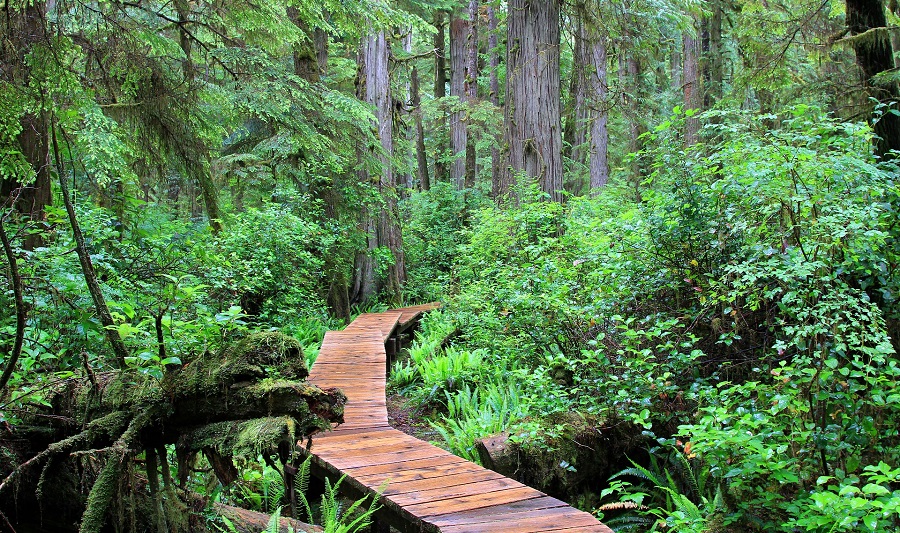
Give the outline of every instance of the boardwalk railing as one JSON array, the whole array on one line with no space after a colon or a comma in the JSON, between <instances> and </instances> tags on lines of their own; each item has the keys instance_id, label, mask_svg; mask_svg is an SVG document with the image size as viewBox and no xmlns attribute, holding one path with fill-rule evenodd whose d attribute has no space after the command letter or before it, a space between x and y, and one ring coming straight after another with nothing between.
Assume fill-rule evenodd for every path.
<instances>
[{"instance_id":1,"label":"boardwalk railing","mask_svg":"<svg viewBox=\"0 0 900 533\"><path fill-rule=\"evenodd\" d=\"M612 533L593 517L541 492L455 456L444 450L391 428L388 422L385 393L387 365L399 349L402 337L413 329L423 313L436 308L436 303L384 312L361 315L343 331L331 331L326 334L318 358L311 371L310 380L321 387L339 387L348 396L343 422L333 431L315 438L309 453L313 456L313 473L318 477L348 475L342 486L352 498L373 494L386 486L381 499L382 508L376 516L383 528L388 524L403 532L484 533L520 533L559 532Z\"/></svg>"}]
</instances>

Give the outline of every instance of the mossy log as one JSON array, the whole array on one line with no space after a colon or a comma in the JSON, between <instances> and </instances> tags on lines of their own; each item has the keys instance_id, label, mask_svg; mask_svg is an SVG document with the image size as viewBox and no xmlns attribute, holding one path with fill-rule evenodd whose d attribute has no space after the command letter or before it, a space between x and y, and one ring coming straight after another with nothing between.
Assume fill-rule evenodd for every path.
<instances>
[{"instance_id":1,"label":"mossy log","mask_svg":"<svg viewBox=\"0 0 900 533\"><path fill-rule=\"evenodd\" d=\"M238 533L259 533L266 530L271 519L270 515L221 504L213 504L213 510L219 515L228 518ZM318 526L308 524L288 518L281 518L279 531L282 533L292 533L296 532L311 533L323 533L324 529Z\"/></svg>"},{"instance_id":2,"label":"mossy log","mask_svg":"<svg viewBox=\"0 0 900 533\"><path fill-rule=\"evenodd\" d=\"M38 408L5 434L0 434L0 510L8 517L20 516L19 508L45 510L52 504L60 530L78 523L80 532L98 533L109 523L117 530L187 531L187 521L158 515L178 508L165 446L176 445L179 475L183 481L198 452L208 457L222 483L230 482L237 475L231 457L274 456L287 464L298 441L342 421L345 396L336 389L323 390L305 381L308 371L299 342L278 333L254 334L217 354L207 353L177 368L169 367L161 381L136 370L107 373L66 382L55 391L49 408ZM136 524L135 483L129 481L137 459L143 459L152 504L147 528ZM64 512L56 512L58 501L66 501Z\"/></svg>"}]
</instances>

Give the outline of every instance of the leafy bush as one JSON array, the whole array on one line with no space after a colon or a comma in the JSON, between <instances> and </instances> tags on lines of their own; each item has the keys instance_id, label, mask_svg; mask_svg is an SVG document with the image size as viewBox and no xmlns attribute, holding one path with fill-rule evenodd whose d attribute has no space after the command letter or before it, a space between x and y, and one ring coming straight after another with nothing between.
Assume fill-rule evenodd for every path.
<instances>
[{"instance_id":1,"label":"leafy bush","mask_svg":"<svg viewBox=\"0 0 900 533\"><path fill-rule=\"evenodd\" d=\"M678 113L647 136L642 158L650 170L638 205L612 184L596 199L570 201L566 206L540 201L539 194L523 194L518 205L478 210L457 258L459 289L447 307L464 332L458 341L466 349L488 348L486 361L517 370L507 374L527 396L532 417L575 410L633 422L649 436L669 445L679 439L716 489L700 498L684 492L683 469L670 470L674 486L663 475L652 489L663 494L646 513L683 532L703 529L690 516L717 511L722 527L739 530L886 531L898 526L889 474L900 462L900 372L890 331L896 330L898 275L896 167L871 160L868 126L835 121L817 109L801 105L789 111L775 131L760 117L743 114L720 115L709 129L713 143L685 149L681 133L685 115ZM441 424L445 438L464 454L480 423L475 415L451 417ZM501 382L487 371L466 383L481 398L487 384ZM837 503L842 490L853 497Z\"/></svg>"}]
</instances>

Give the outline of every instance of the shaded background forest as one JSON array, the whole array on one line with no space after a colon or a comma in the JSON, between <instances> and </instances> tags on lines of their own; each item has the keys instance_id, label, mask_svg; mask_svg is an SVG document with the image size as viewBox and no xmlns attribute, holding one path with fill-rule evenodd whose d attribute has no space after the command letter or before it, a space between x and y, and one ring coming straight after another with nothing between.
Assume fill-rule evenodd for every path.
<instances>
[{"instance_id":1,"label":"shaded background forest","mask_svg":"<svg viewBox=\"0 0 900 533\"><path fill-rule=\"evenodd\" d=\"M603 517L624 531L894 531L900 516L898 437L898 170L895 150L900 149L898 6L870 0L685 1L426 1L35 1L5 0L0 18L0 225L7 281L0 298L0 425L13 437L61 384L118 369L160 383L169 371L255 332L277 330L298 339L306 360L313 363L322 335L362 310L436 300L447 302L392 374L393 389L422 420L421 431L463 457L479 460L477 441L502 432L526 468L524 480ZM266 469L256 464L257 476L212 497L251 506Z\"/></svg>"}]
</instances>

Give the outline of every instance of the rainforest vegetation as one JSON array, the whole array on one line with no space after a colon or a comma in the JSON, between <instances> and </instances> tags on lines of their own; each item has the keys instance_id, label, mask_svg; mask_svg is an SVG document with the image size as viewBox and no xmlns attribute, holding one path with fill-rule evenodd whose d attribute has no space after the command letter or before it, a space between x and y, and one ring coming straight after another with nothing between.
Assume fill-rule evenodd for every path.
<instances>
[{"instance_id":1,"label":"rainforest vegetation","mask_svg":"<svg viewBox=\"0 0 900 533\"><path fill-rule=\"evenodd\" d=\"M360 312L440 300L389 377L391 401L408 431L594 513L618 532L892 532L900 529L900 10L894 0L2 0L0 27L0 531L248 531L246 510L321 522L330 531L360 531L373 508L366 501L345 514L333 486L315 511L292 497L308 480L296 443L340 419L346 394L306 383L325 330L339 329Z\"/></svg>"}]
</instances>

